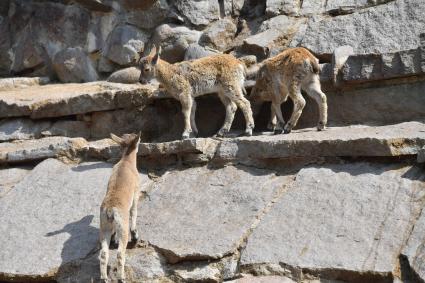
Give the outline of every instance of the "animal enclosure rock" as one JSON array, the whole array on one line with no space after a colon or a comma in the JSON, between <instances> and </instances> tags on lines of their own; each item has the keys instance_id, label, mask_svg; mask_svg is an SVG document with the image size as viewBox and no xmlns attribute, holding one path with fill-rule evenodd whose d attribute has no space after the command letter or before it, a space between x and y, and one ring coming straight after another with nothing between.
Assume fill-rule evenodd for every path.
<instances>
[{"instance_id":1,"label":"animal enclosure rock","mask_svg":"<svg viewBox=\"0 0 425 283\"><path fill-rule=\"evenodd\" d=\"M249 237L246 249L242 252L241 263L242 269L255 270L256 266L276 264L290 268L319 273L324 278L344 280L350 278L350 272L356 272L361 283L361 273L375 274L374 282L389 277L395 266L399 252L409 235L415 220L419 215L424 203L424 175L420 168L414 166L386 165L366 163L353 163L349 164L316 166L302 169L296 176L296 180L286 194L281 198Z\"/></svg>"},{"instance_id":2,"label":"animal enclosure rock","mask_svg":"<svg viewBox=\"0 0 425 283\"><path fill-rule=\"evenodd\" d=\"M78 259L84 258L89 252L95 249L98 241L98 219L99 207L106 190L107 184L112 168L112 164L100 162L84 163L74 166L64 164L56 160L48 159L38 165L4 197L0 199L0 231L3 236L3 247L0 252L0 275L6 278L11 278L15 276L27 276L31 278L44 276L51 277L60 266ZM147 184L148 180L146 174L141 174L142 184Z\"/></svg>"},{"instance_id":3,"label":"animal enclosure rock","mask_svg":"<svg viewBox=\"0 0 425 283\"><path fill-rule=\"evenodd\" d=\"M21 167L15 167L17 168L12 168L4 169L0 170L0 198L4 196L18 183L30 172L30 168Z\"/></svg>"},{"instance_id":4,"label":"animal enclosure rock","mask_svg":"<svg viewBox=\"0 0 425 283\"><path fill-rule=\"evenodd\" d=\"M267 0L266 3L266 15L270 17L280 15L280 14L291 15L293 16L298 14L299 12L299 0Z\"/></svg>"},{"instance_id":5,"label":"animal enclosure rock","mask_svg":"<svg viewBox=\"0 0 425 283\"><path fill-rule=\"evenodd\" d=\"M192 24L198 26L206 26L211 22L220 18L220 13L219 2L215 0L198 0L194 1L190 0L176 0L174 4L179 12Z\"/></svg>"},{"instance_id":6,"label":"animal enclosure rock","mask_svg":"<svg viewBox=\"0 0 425 283\"><path fill-rule=\"evenodd\" d=\"M161 58L171 63L182 61L184 57L185 52L189 45L193 43L197 43L202 33L200 31L192 30L184 26L179 26L171 24L164 24L157 27L154 32L152 38L151 42L157 45L161 45L162 49Z\"/></svg>"},{"instance_id":7,"label":"animal enclosure rock","mask_svg":"<svg viewBox=\"0 0 425 283\"><path fill-rule=\"evenodd\" d=\"M27 119L5 119L0 121L0 141L19 140L23 140L27 139L38 138L42 136L42 132L48 129L51 125L51 121L34 122L33 120Z\"/></svg>"},{"instance_id":8,"label":"animal enclosure rock","mask_svg":"<svg viewBox=\"0 0 425 283\"><path fill-rule=\"evenodd\" d=\"M167 259L167 261L173 263L185 260L213 259L222 257L234 251L241 243L245 235L257 217L277 192L290 182L291 177L277 176L269 171L244 167L237 167L230 166L213 170L206 167L192 168L167 172L154 187L150 195L151 201L144 200L139 206L138 223L141 238L158 248Z\"/></svg>"},{"instance_id":9,"label":"animal enclosure rock","mask_svg":"<svg viewBox=\"0 0 425 283\"><path fill-rule=\"evenodd\" d=\"M143 51L145 44L148 40L149 37L147 33L136 28L136 27L129 25L120 25L115 28L109 36L107 41L104 55L109 59L117 64L125 66L135 62L139 57L138 52Z\"/></svg>"},{"instance_id":10,"label":"animal enclosure rock","mask_svg":"<svg viewBox=\"0 0 425 283\"><path fill-rule=\"evenodd\" d=\"M75 48L68 48L58 52L55 56L53 60L53 66L57 75L61 82L68 83L74 82L75 83L85 82L89 82L98 80L98 76L96 71L90 59L80 47Z\"/></svg>"},{"instance_id":11,"label":"animal enclosure rock","mask_svg":"<svg viewBox=\"0 0 425 283\"><path fill-rule=\"evenodd\" d=\"M220 51L225 51L231 45L236 33L237 29L236 25L235 25L231 19L225 18L226 19L221 19L213 23L205 29L200 39L200 42L205 45L207 45Z\"/></svg>"},{"instance_id":12,"label":"animal enclosure rock","mask_svg":"<svg viewBox=\"0 0 425 283\"><path fill-rule=\"evenodd\" d=\"M350 14L336 17L325 17L317 16L313 17L308 20L306 29L300 29L296 34L291 42L291 46L302 46L310 49L317 54L326 55L330 57L334 49L343 45L349 45L353 47L355 54L368 53L385 53L416 48L420 45L419 35L423 32L423 27L425 24L425 19L423 12L425 9L425 2L413 0L396 0L383 5L376 6Z\"/></svg>"},{"instance_id":13,"label":"animal enclosure rock","mask_svg":"<svg viewBox=\"0 0 425 283\"><path fill-rule=\"evenodd\" d=\"M117 71L113 73L108 77L107 81L111 82L120 83L124 83L129 84L138 83L139 81L140 73L141 73L139 68L135 67L127 67L129 68L122 69Z\"/></svg>"}]
</instances>

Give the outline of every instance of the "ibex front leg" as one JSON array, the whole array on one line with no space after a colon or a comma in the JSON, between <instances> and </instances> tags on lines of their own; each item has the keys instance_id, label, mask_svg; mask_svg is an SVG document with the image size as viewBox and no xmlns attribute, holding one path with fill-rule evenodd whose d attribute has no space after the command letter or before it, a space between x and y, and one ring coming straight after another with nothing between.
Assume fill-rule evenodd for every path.
<instances>
[{"instance_id":1,"label":"ibex front leg","mask_svg":"<svg viewBox=\"0 0 425 283\"><path fill-rule=\"evenodd\" d=\"M182 135L182 139L186 139L192 136L191 120L191 116L193 104L193 99L189 93L185 94L182 94L180 98L180 102L182 107L182 111L184 118L184 130Z\"/></svg>"}]
</instances>

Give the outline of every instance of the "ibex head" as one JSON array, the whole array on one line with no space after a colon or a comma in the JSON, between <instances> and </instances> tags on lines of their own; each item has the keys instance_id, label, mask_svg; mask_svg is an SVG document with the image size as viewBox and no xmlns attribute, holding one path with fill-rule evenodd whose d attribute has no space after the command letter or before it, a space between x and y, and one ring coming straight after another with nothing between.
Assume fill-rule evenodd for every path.
<instances>
[{"instance_id":1,"label":"ibex head","mask_svg":"<svg viewBox=\"0 0 425 283\"><path fill-rule=\"evenodd\" d=\"M139 67L141 71L139 79L140 82L144 84L149 83L156 75L156 71L157 65L161 51L161 46L158 47L154 46L151 51L149 55L144 57L139 60Z\"/></svg>"},{"instance_id":2,"label":"ibex head","mask_svg":"<svg viewBox=\"0 0 425 283\"><path fill-rule=\"evenodd\" d=\"M116 136L112 132L110 135L112 140L120 145L123 149L127 149L126 152L129 153L134 150L137 152L140 141L141 136L141 132L137 133L139 134L133 134L135 133L129 134L125 134L121 137Z\"/></svg>"}]
</instances>

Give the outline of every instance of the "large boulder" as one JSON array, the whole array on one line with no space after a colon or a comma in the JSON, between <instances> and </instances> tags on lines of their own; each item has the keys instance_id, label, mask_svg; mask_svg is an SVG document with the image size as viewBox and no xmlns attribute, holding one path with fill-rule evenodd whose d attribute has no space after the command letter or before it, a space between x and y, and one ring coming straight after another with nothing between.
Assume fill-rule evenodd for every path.
<instances>
[{"instance_id":1,"label":"large boulder","mask_svg":"<svg viewBox=\"0 0 425 283\"><path fill-rule=\"evenodd\" d=\"M0 142L4 141L15 140L21 140L28 139L39 138L43 135L41 133L51 127L51 121L46 121L36 122L30 119L20 118L18 119L8 119L0 120Z\"/></svg>"},{"instance_id":2,"label":"large boulder","mask_svg":"<svg viewBox=\"0 0 425 283\"><path fill-rule=\"evenodd\" d=\"M0 277L9 279L20 275L27 281L35 278L44 280L51 279L55 272L59 267L68 263L85 257L96 248L99 235L99 207L106 191L107 183L112 170L112 164L99 162L91 163L84 163L74 166L64 164L56 160L50 159L39 164L20 182L7 195L0 199L0 230L3 236L3 247L0 252ZM145 174L141 174L143 185L149 180Z\"/></svg>"},{"instance_id":3,"label":"large boulder","mask_svg":"<svg viewBox=\"0 0 425 283\"><path fill-rule=\"evenodd\" d=\"M68 48L58 52L55 56L53 60L53 67L57 75L61 82L67 83L76 82L74 83L89 82L98 80L98 75L90 59L82 49L80 46L75 48Z\"/></svg>"},{"instance_id":4,"label":"large boulder","mask_svg":"<svg viewBox=\"0 0 425 283\"><path fill-rule=\"evenodd\" d=\"M8 52L11 47L11 37L10 30L9 21L6 17L0 16L0 34L2 35L0 39L0 76L7 75L10 73L11 63L12 63L9 52Z\"/></svg>"},{"instance_id":5,"label":"large boulder","mask_svg":"<svg viewBox=\"0 0 425 283\"><path fill-rule=\"evenodd\" d=\"M155 2L152 6L145 10L143 9L129 9L125 15L126 19L126 22L130 24L138 27L144 29L151 29L156 27L164 21L170 15L170 11L171 7L168 5L166 0L155 1ZM137 1L129 0L131 1L126 1L128 5L129 2L142 4L144 2L150 2L148 1Z\"/></svg>"},{"instance_id":6,"label":"large boulder","mask_svg":"<svg viewBox=\"0 0 425 283\"><path fill-rule=\"evenodd\" d=\"M226 19L221 19L213 23L206 28L203 33L200 39L200 43L219 50L224 51L230 47L235 36L237 30L236 26L231 19L225 18Z\"/></svg>"},{"instance_id":7,"label":"large boulder","mask_svg":"<svg viewBox=\"0 0 425 283\"><path fill-rule=\"evenodd\" d=\"M200 46L198 43L191 43L187 48L185 52L184 59L184 61L197 59L213 55L220 54L219 52L207 47Z\"/></svg>"},{"instance_id":8,"label":"large boulder","mask_svg":"<svg viewBox=\"0 0 425 283\"><path fill-rule=\"evenodd\" d=\"M220 11L219 2L215 0L199 0L195 1L189 0L178 0L173 2L179 12L187 19L190 24L197 26L206 26L211 22L220 18Z\"/></svg>"},{"instance_id":9,"label":"large boulder","mask_svg":"<svg viewBox=\"0 0 425 283\"><path fill-rule=\"evenodd\" d=\"M243 270L260 271L286 268L295 272L310 271L330 279L350 280L349 282L390 282L391 274L397 267L398 256L424 204L425 184L421 181L424 175L420 168L414 166L386 165L362 163L316 166L302 169L297 175L295 182L264 218L248 239L247 247L242 253L240 265ZM354 271L358 279L351 281Z\"/></svg>"},{"instance_id":10,"label":"large boulder","mask_svg":"<svg viewBox=\"0 0 425 283\"><path fill-rule=\"evenodd\" d=\"M150 196L150 201L145 200L139 207L138 224L141 228L140 235L142 239L157 247L166 258L168 262L174 263L186 260L217 259L235 251L242 242L245 235L258 215L272 199L274 194L281 190L290 179L290 176L276 176L273 172L253 168L228 166L221 169L214 170L204 167L169 172L161 178L161 182L155 184Z\"/></svg>"},{"instance_id":11,"label":"large boulder","mask_svg":"<svg viewBox=\"0 0 425 283\"><path fill-rule=\"evenodd\" d=\"M425 2L412 0L397 0L389 3L368 8L360 12L355 12L351 14L335 17L324 17L318 16L310 18L305 29L300 29L295 35L290 46L304 46L319 54L325 55L330 57L335 48L344 45L349 45L353 47L355 54L362 53L386 53L417 48L420 44L420 33L422 33L425 20L423 13L425 9Z\"/></svg>"},{"instance_id":12,"label":"large boulder","mask_svg":"<svg viewBox=\"0 0 425 283\"><path fill-rule=\"evenodd\" d=\"M288 15L297 15L299 12L299 1L297 0L267 0L266 3L266 15L270 17L271 17L283 14Z\"/></svg>"},{"instance_id":13,"label":"large boulder","mask_svg":"<svg viewBox=\"0 0 425 283\"><path fill-rule=\"evenodd\" d=\"M120 65L128 65L135 62L139 57L138 53L144 50L145 44L148 41L149 37L148 33L144 32L133 26L129 25L118 25L112 32L109 36L106 45L107 45L103 54L105 56L112 61Z\"/></svg>"},{"instance_id":14,"label":"large boulder","mask_svg":"<svg viewBox=\"0 0 425 283\"><path fill-rule=\"evenodd\" d=\"M129 67L117 71L111 74L107 79L107 81L112 82L119 83L123 83L130 84L139 82L140 75L141 71L138 67Z\"/></svg>"},{"instance_id":15,"label":"large boulder","mask_svg":"<svg viewBox=\"0 0 425 283\"><path fill-rule=\"evenodd\" d=\"M151 40L152 44L161 45L162 49L161 58L171 63L182 61L184 57L185 52L189 45L193 43L197 43L202 33L198 31L190 29L184 26L179 26L171 24L163 24L156 28L153 35Z\"/></svg>"}]
</instances>

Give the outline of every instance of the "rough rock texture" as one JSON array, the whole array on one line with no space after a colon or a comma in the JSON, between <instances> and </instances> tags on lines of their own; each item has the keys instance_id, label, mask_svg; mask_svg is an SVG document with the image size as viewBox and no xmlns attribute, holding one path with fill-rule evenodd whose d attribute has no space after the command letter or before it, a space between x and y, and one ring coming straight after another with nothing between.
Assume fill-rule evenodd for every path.
<instances>
[{"instance_id":1,"label":"rough rock texture","mask_svg":"<svg viewBox=\"0 0 425 283\"><path fill-rule=\"evenodd\" d=\"M107 81L111 82L120 83L124 83L129 84L138 83L139 81L140 73L140 69L136 67L130 67L128 68L122 69L117 71L113 73L108 77Z\"/></svg>"},{"instance_id":2,"label":"rough rock texture","mask_svg":"<svg viewBox=\"0 0 425 283\"><path fill-rule=\"evenodd\" d=\"M281 14L290 15L297 15L299 11L299 0L267 0L266 3L266 14L269 16L276 16Z\"/></svg>"},{"instance_id":3,"label":"rough rock texture","mask_svg":"<svg viewBox=\"0 0 425 283\"><path fill-rule=\"evenodd\" d=\"M18 183L29 173L31 168L19 167L14 168L4 169L0 170L0 198L4 196L12 190L14 186Z\"/></svg>"},{"instance_id":4,"label":"rough rock texture","mask_svg":"<svg viewBox=\"0 0 425 283\"><path fill-rule=\"evenodd\" d=\"M126 14L126 22L142 29L151 29L156 27L164 21L169 14L169 10L170 8L166 0L152 1L137 1L127 0L123 1L128 11ZM154 2L152 6L147 9L136 9L140 7L132 7L129 5L142 5L148 2Z\"/></svg>"},{"instance_id":5,"label":"rough rock texture","mask_svg":"<svg viewBox=\"0 0 425 283\"><path fill-rule=\"evenodd\" d=\"M200 41L203 45L207 45L220 51L224 51L228 49L231 45L234 38L237 30L236 26L231 19L225 18L227 19L222 19L215 22L206 28L200 39Z\"/></svg>"},{"instance_id":6,"label":"rough rock texture","mask_svg":"<svg viewBox=\"0 0 425 283\"><path fill-rule=\"evenodd\" d=\"M419 163L425 163L425 147L424 147L418 152L417 161Z\"/></svg>"},{"instance_id":7,"label":"rough rock texture","mask_svg":"<svg viewBox=\"0 0 425 283\"><path fill-rule=\"evenodd\" d=\"M0 143L0 163L9 162L25 162L57 157L62 156L71 156L76 154L83 149L86 144L85 139L81 138L51 137L34 140L25 140L8 143Z\"/></svg>"},{"instance_id":8,"label":"rough rock texture","mask_svg":"<svg viewBox=\"0 0 425 283\"><path fill-rule=\"evenodd\" d=\"M408 0L396 0L383 5L373 7L347 15L336 17L316 17L310 18L305 29L299 29L291 43L291 46L303 46L308 48L319 54L332 54L333 50L338 47L344 45L349 45L353 47L355 53L384 53L412 49L420 45L419 35L423 32L422 28L425 23L423 12L425 8L425 3L422 1Z\"/></svg>"},{"instance_id":9,"label":"rough rock texture","mask_svg":"<svg viewBox=\"0 0 425 283\"><path fill-rule=\"evenodd\" d=\"M68 83L74 82L75 83L86 82L90 82L98 80L98 76L96 71L90 59L83 51L80 47L75 48L68 48L61 51L57 52L53 60L53 67L57 75L61 82Z\"/></svg>"},{"instance_id":10,"label":"rough rock texture","mask_svg":"<svg viewBox=\"0 0 425 283\"><path fill-rule=\"evenodd\" d=\"M196 1L184 0L176 0L174 4L179 12L193 25L199 25L203 26L207 25L214 20L219 19L220 15L220 10L218 1L212 0L200 0Z\"/></svg>"},{"instance_id":11,"label":"rough rock texture","mask_svg":"<svg viewBox=\"0 0 425 283\"><path fill-rule=\"evenodd\" d=\"M138 224L141 229L141 238L158 248L162 252L169 262L174 263L182 260L219 258L234 251L240 244L245 234L262 210L273 197L288 181L289 177L277 177L272 172L242 167L235 167L229 166L221 169L193 168L180 171L172 171L163 176L150 195L151 201L144 201L140 206L138 217ZM154 213L161 210L161 214ZM185 204L183 208L180 204Z\"/></svg>"},{"instance_id":12,"label":"rough rock texture","mask_svg":"<svg viewBox=\"0 0 425 283\"><path fill-rule=\"evenodd\" d=\"M0 118L18 116L31 116L31 118L35 118L58 117L97 111L101 111L140 105L155 94L155 89L150 86L120 84L104 82L97 82L93 83L60 85L62 84L41 86L32 88L24 91L20 90L11 90L1 92L0 107Z\"/></svg>"},{"instance_id":13,"label":"rough rock texture","mask_svg":"<svg viewBox=\"0 0 425 283\"><path fill-rule=\"evenodd\" d=\"M86 138L86 139L90 137L90 130L89 125L90 123L83 121L70 121L64 120L62 121L58 121L54 123L53 124L48 130L41 132L45 136L64 136L73 138L74 137L79 137Z\"/></svg>"},{"instance_id":14,"label":"rough rock texture","mask_svg":"<svg viewBox=\"0 0 425 283\"><path fill-rule=\"evenodd\" d=\"M414 227L404 248L401 253L408 261L409 266L410 266L418 277L418 281L420 280L425 281L425 264L424 266L425 254L424 246L423 244L425 240L424 236L425 234L425 211L422 211L422 213L416 222Z\"/></svg>"},{"instance_id":15,"label":"rough rock texture","mask_svg":"<svg viewBox=\"0 0 425 283\"><path fill-rule=\"evenodd\" d=\"M139 57L138 53L144 50L145 43L148 38L147 34L141 31L130 25L123 25L115 28L108 38L107 43L107 47L104 53L105 56L112 61L120 65L127 65L136 61Z\"/></svg>"},{"instance_id":16,"label":"rough rock texture","mask_svg":"<svg viewBox=\"0 0 425 283\"><path fill-rule=\"evenodd\" d=\"M162 49L161 58L171 63L182 61L184 57L185 52L187 48L190 44L198 42L201 35L201 32L193 30L183 26L179 26L170 24L164 24L157 27L154 32L152 38L152 43L157 45L161 45Z\"/></svg>"},{"instance_id":17,"label":"rough rock texture","mask_svg":"<svg viewBox=\"0 0 425 283\"><path fill-rule=\"evenodd\" d=\"M197 59L213 55L218 54L218 52L215 52L209 48L201 46L197 43L191 43L187 48L185 52L184 59L184 61Z\"/></svg>"},{"instance_id":18,"label":"rough rock texture","mask_svg":"<svg viewBox=\"0 0 425 283\"><path fill-rule=\"evenodd\" d=\"M17 88L21 88L33 86L42 85L49 83L50 81L48 77L18 77L14 78L8 78L0 79L0 91Z\"/></svg>"},{"instance_id":19,"label":"rough rock texture","mask_svg":"<svg viewBox=\"0 0 425 283\"><path fill-rule=\"evenodd\" d=\"M408 166L404 167L362 163L316 166L303 169L297 174L296 181L288 191L275 205L271 211L258 226L249 238L246 248L242 253L241 262L242 269L255 269L256 265L279 264L296 269L303 269L313 272L319 272L326 278L343 280L350 278L350 272L357 272L360 280L362 273L374 273L378 282L381 277L386 278L394 270L399 251L408 237L414 221L419 215L424 203L424 176L420 168ZM341 270L333 274L332 269Z\"/></svg>"},{"instance_id":20,"label":"rough rock texture","mask_svg":"<svg viewBox=\"0 0 425 283\"><path fill-rule=\"evenodd\" d=\"M62 265L85 256L96 247L98 239L98 208L106 190L107 182L111 172L111 164L95 162L91 163L85 163L75 166L66 165L56 160L50 159L41 163L34 169L4 197L0 199L0 219L4 245L0 252L0 269L4 277L13 274L30 277L43 276L50 276ZM142 180L147 181L147 176L142 174ZM21 245L26 245L29 249L23 249Z\"/></svg>"},{"instance_id":21,"label":"rough rock texture","mask_svg":"<svg viewBox=\"0 0 425 283\"><path fill-rule=\"evenodd\" d=\"M48 129L51 125L51 121L34 122L33 120L27 119L5 119L0 121L0 141L21 140L39 138L42 136L42 132Z\"/></svg>"}]
</instances>

